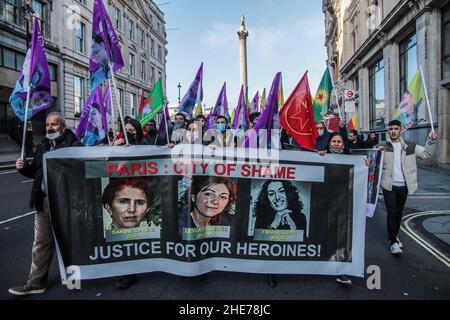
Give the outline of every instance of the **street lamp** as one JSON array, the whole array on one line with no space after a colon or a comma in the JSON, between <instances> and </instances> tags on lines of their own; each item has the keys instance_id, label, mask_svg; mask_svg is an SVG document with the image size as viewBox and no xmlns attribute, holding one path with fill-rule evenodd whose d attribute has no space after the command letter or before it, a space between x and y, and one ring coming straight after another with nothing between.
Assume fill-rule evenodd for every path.
<instances>
[{"instance_id":1,"label":"street lamp","mask_svg":"<svg viewBox=\"0 0 450 320\"><path fill-rule=\"evenodd\" d=\"M180 81L177 87L178 87L179 94L178 99L179 105L181 102L181 89L182 87Z\"/></svg>"}]
</instances>

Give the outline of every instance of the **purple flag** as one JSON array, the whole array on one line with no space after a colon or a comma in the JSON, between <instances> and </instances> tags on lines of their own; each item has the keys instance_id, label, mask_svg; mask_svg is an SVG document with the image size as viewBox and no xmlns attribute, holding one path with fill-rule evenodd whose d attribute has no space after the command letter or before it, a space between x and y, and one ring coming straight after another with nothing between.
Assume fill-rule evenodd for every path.
<instances>
[{"instance_id":1,"label":"purple flag","mask_svg":"<svg viewBox=\"0 0 450 320\"><path fill-rule=\"evenodd\" d=\"M203 74L203 63L202 63L197 73L195 78L181 102L179 108L179 113L183 113L188 119L192 119L193 115L194 106L197 104L202 102L203 98L203 88L202 84Z\"/></svg>"},{"instance_id":2,"label":"purple flag","mask_svg":"<svg viewBox=\"0 0 450 320\"><path fill-rule=\"evenodd\" d=\"M228 104L226 90L226 82L225 82L220 93L215 106L213 110L212 109L207 119L207 129L215 129L216 125L217 118L220 116L225 116L230 122L230 116L228 110Z\"/></svg>"},{"instance_id":3,"label":"purple flag","mask_svg":"<svg viewBox=\"0 0 450 320\"><path fill-rule=\"evenodd\" d=\"M158 141L164 141L168 139L167 134L167 132L170 129L171 125L169 112L168 105L166 104L163 111L162 115L161 120L158 131ZM170 141L166 142L169 143ZM167 131L166 130L167 127Z\"/></svg>"},{"instance_id":4,"label":"purple flag","mask_svg":"<svg viewBox=\"0 0 450 320\"><path fill-rule=\"evenodd\" d=\"M259 91L258 91L252 101L250 105L250 114L254 113L259 112Z\"/></svg>"},{"instance_id":5,"label":"purple flag","mask_svg":"<svg viewBox=\"0 0 450 320\"><path fill-rule=\"evenodd\" d=\"M103 99L105 107L106 119L107 123L113 123L112 108L113 108L112 105L110 88L109 83L108 83L103 94Z\"/></svg>"},{"instance_id":6,"label":"purple flag","mask_svg":"<svg viewBox=\"0 0 450 320\"><path fill-rule=\"evenodd\" d=\"M232 128L236 130L239 130L246 131L249 129L250 125L247 111L245 99L244 94L244 88L242 85L240 95L233 122Z\"/></svg>"},{"instance_id":7,"label":"purple flag","mask_svg":"<svg viewBox=\"0 0 450 320\"><path fill-rule=\"evenodd\" d=\"M255 139L255 135L258 136L260 130L264 129L267 130L268 144L270 147L271 129L281 129L279 118L279 101L278 97L279 93L279 89L281 78L281 71L275 77L272 86L271 90L268 97L264 108L255 126L251 131L248 136L244 143L245 147L249 147L252 140Z\"/></svg>"},{"instance_id":8,"label":"purple flag","mask_svg":"<svg viewBox=\"0 0 450 320\"><path fill-rule=\"evenodd\" d=\"M38 20L35 16L33 19L33 30L30 48L27 52L24 64L18 78L14 89L9 99L9 102L13 110L22 122L24 121L27 95L28 89L28 78L30 82L30 99L27 119L31 119L35 114L47 108L51 107L52 103L51 88L49 69L44 47L43 37L40 31Z\"/></svg>"},{"instance_id":9,"label":"purple flag","mask_svg":"<svg viewBox=\"0 0 450 320\"><path fill-rule=\"evenodd\" d=\"M101 87L97 87L97 88L88 99L85 104L83 110L76 133L77 139L86 146L93 146L101 142L107 135L107 124L106 115Z\"/></svg>"},{"instance_id":10,"label":"purple flag","mask_svg":"<svg viewBox=\"0 0 450 320\"><path fill-rule=\"evenodd\" d=\"M91 50L91 55L89 64L90 80L90 87L92 92L97 87L102 84L104 80L111 78L111 71L108 63L111 63L114 73L123 68L124 64L118 40L112 24L102 0L95 0L93 12L93 26Z\"/></svg>"}]
</instances>

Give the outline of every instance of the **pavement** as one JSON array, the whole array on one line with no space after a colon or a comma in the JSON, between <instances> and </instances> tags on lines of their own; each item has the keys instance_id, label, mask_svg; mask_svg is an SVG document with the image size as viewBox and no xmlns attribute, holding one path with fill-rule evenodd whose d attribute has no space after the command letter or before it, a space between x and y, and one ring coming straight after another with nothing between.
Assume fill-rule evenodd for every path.
<instances>
[{"instance_id":1,"label":"pavement","mask_svg":"<svg viewBox=\"0 0 450 320\"><path fill-rule=\"evenodd\" d=\"M133 300L137 299L154 300L223 300L353 300L358 299L379 300L450 300L450 246L447 241L450 222L450 167L428 167L419 165L419 190L415 195L409 197L406 205L402 231L399 236L404 246L404 255L400 258L392 257L388 251L389 246L386 233L386 210L383 199L379 201L374 218L367 219L366 240L366 254L365 259L367 272L364 278L354 278L352 288L344 288L336 284L334 276L288 275L278 276L278 286L274 288L268 286L265 275L251 274L214 272L199 278L185 278L163 273L151 273L139 275L139 282L130 289L123 291L115 288L115 279L107 279L82 281L82 290L69 290L61 284L57 262L55 258L50 270L48 291L44 294L22 298L14 297L7 292L9 287L22 284L28 274L31 258L31 247L33 240L33 221L34 213L27 204L32 181L23 177L13 169L0 171L0 237L0 300L51 300L55 299L70 300ZM381 271L381 289L369 290L370 275L369 266L378 266ZM14 161L14 153L9 160Z\"/></svg>"}]
</instances>

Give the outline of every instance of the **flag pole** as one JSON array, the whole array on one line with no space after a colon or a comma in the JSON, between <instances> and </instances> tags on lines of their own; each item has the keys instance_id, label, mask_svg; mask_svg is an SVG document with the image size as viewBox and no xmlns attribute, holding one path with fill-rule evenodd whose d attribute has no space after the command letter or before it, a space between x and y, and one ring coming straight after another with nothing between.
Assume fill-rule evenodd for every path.
<instances>
[{"instance_id":1,"label":"flag pole","mask_svg":"<svg viewBox=\"0 0 450 320\"><path fill-rule=\"evenodd\" d=\"M30 71L31 65L29 62L29 68L27 78L28 89L27 94L26 106L25 110L24 119L24 124L22 141L21 154L21 159L26 159L24 158L25 148L26 135L27 125L27 118L28 114L30 97L31 91L30 77L31 69Z\"/></svg>"},{"instance_id":2,"label":"flag pole","mask_svg":"<svg viewBox=\"0 0 450 320\"><path fill-rule=\"evenodd\" d=\"M428 92L423 70L422 65L420 65L420 70L423 84L426 98L428 113L429 111L429 116L430 120L432 133L435 134L435 130L434 125L429 99Z\"/></svg>"},{"instance_id":3,"label":"flag pole","mask_svg":"<svg viewBox=\"0 0 450 320\"><path fill-rule=\"evenodd\" d=\"M118 107L119 115L120 117L123 130L123 135L127 146L129 143L128 137L126 133L124 120L120 104L118 97L117 87L116 85L114 73L112 67L110 60L108 63L109 65L110 71L112 76L111 77L115 92L116 100Z\"/></svg>"},{"instance_id":4,"label":"flag pole","mask_svg":"<svg viewBox=\"0 0 450 320\"><path fill-rule=\"evenodd\" d=\"M115 126L115 121L114 104L112 90L112 88L111 79L108 79L109 83L110 90L109 90L111 105L111 114L113 127L114 137L116 137Z\"/></svg>"},{"instance_id":5,"label":"flag pole","mask_svg":"<svg viewBox=\"0 0 450 320\"><path fill-rule=\"evenodd\" d=\"M168 129L167 118L166 114L165 110L166 111L165 106L163 113L165 124L166 136L167 140L167 144L170 144Z\"/></svg>"},{"instance_id":6,"label":"flag pole","mask_svg":"<svg viewBox=\"0 0 450 320\"><path fill-rule=\"evenodd\" d=\"M336 88L335 89L335 84L334 82L332 69L331 65L328 65L329 73L330 71L330 76L332 84L333 89L335 94L336 102L338 108L339 116L341 119L342 121L342 112L339 103L339 101Z\"/></svg>"}]
</instances>

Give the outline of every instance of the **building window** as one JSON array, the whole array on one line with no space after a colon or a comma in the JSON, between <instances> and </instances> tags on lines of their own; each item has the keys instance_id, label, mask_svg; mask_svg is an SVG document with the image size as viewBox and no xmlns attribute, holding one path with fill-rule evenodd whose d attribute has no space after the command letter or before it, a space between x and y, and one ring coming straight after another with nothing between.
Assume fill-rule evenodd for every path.
<instances>
[{"instance_id":1,"label":"building window","mask_svg":"<svg viewBox=\"0 0 450 320\"><path fill-rule=\"evenodd\" d=\"M160 32L160 24L161 23L157 22L157 30L159 34Z\"/></svg>"},{"instance_id":2,"label":"building window","mask_svg":"<svg viewBox=\"0 0 450 320\"><path fill-rule=\"evenodd\" d=\"M35 14L39 21L40 25L41 33L44 35L46 35L46 31L45 10L45 5L43 2L35 0L33 0L32 7L35 13Z\"/></svg>"},{"instance_id":3,"label":"building window","mask_svg":"<svg viewBox=\"0 0 450 320\"><path fill-rule=\"evenodd\" d=\"M121 18L121 10L117 8L115 8L115 27L117 30L121 30L122 21Z\"/></svg>"},{"instance_id":4,"label":"building window","mask_svg":"<svg viewBox=\"0 0 450 320\"><path fill-rule=\"evenodd\" d=\"M55 81L56 83L57 79L57 66L53 64L49 64L49 71L50 79L51 81Z\"/></svg>"},{"instance_id":5,"label":"building window","mask_svg":"<svg viewBox=\"0 0 450 320\"><path fill-rule=\"evenodd\" d=\"M120 105L122 107L122 111L123 109L124 102L123 99L124 95L123 94L123 89L118 88L117 90L118 94L118 98Z\"/></svg>"},{"instance_id":6,"label":"building window","mask_svg":"<svg viewBox=\"0 0 450 320\"><path fill-rule=\"evenodd\" d=\"M417 59L417 38L415 34L414 35L407 38L407 39L400 43L400 98L401 100L413 78L417 72L418 68Z\"/></svg>"},{"instance_id":7,"label":"building window","mask_svg":"<svg viewBox=\"0 0 450 320\"><path fill-rule=\"evenodd\" d=\"M0 1L0 19L6 21L6 22L18 25L19 23L19 0L4 0Z\"/></svg>"},{"instance_id":8,"label":"building window","mask_svg":"<svg viewBox=\"0 0 450 320\"><path fill-rule=\"evenodd\" d=\"M130 99L130 115L135 116L136 116L136 95L132 93L131 92L129 97Z\"/></svg>"},{"instance_id":9,"label":"building window","mask_svg":"<svg viewBox=\"0 0 450 320\"><path fill-rule=\"evenodd\" d=\"M162 59L162 50L161 46L158 46L158 61L163 62Z\"/></svg>"},{"instance_id":10,"label":"building window","mask_svg":"<svg viewBox=\"0 0 450 320\"><path fill-rule=\"evenodd\" d=\"M85 51L84 45L85 35L85 24L80 22L77 22L76 25L76 41L75 50L80 53L84 53Z\"/></svg>"},{"instance_id":11,"label":"building window","mask_svg":"<svg viewBox=\"0 0 450 320\"><path fill-rule=\"evenodd\" d=\"M135 55L130 53L129 56L129 71L131 76L134 76L135 74Z\"/></svg>"},{"instance_id":12,"label":"building window","mask_svg":"<svg viewBox=\"0 0 450 320\"><path fill-rule=\"evenodd\" d=\"M141 30L141 37L140 42L141 48L145 48L145 31L143 30Z\"/></svg>"},{"instance_id":13,"label":"building window","mask_svg":"<svg viewBox=\"0 0 450 320\"><path fill-rule=\"evenodd\" d=\"M74 111L75 117L80 117L81 115L83 104L85 100L85 79L81 77L77 76L74 76Z\"/></svg>"},{"instance_id":14,"label":"building window","mask_svg":"<svg viewBox=\"0 0 450 320\"><path fill-rule=\"evenodd\" d=\"M144 81L146 81L146 63L145 61L141 61L141 79Z\"/></svg>"},{"instance_id":15,"label":"building window","mask_svg":"<svg viewBox=\"0 0 450 320\"><path fill-rule=\"evenodd\" d=\"M155 42L153 38L151 41L151 55L154 56L155 56Z\"/></svg>"},{"instance_id":16,"label":"building window","mask_svg":"<svg viewBox=\"0 0 450 320\"><path fill-rule=\"evenodd\" d=\"M25 58L25 55L5 48L0 48L0 65L3 67L13 69L17 71L21 70L23 66Z\"/></svg>"},{"instance_id":17,"label":"building window","mask_svg":"<svg viewBox=\"0 0 450 320\"><path fill-rule=\"evenodd\" d=\"M443 79L446 79L450 81L450 25L450 3L442 9L442 19L443 23L442 38L442 44L443 52L442 54L443 64L442 68L443 72Z\"/></svg>"},{"instance_id":18,"label":"building window","mask_svg":"<svg viewBox=\"0 0 450 320\"><path fill-rule=\"evenodd\" d=\"M130 18L128 21L128 35L129 39L134 40L134 31L135 33L134 27L134 23Z\"/></svg>"},{"instance_id":19,"label":"building window","mask_svg":"<svg viewBox=\"0 0 450 320\"><path fill-rule=\"evenodd\" d=\"M154 85L155 83L155 69L153 66L151 69L151 84Z\"/></svg>"},{"instance_id":20,"label":"building window","mask_svg":"<svg viewBox=\"0 0 450 320\"><path fill-rule=\"evenodd\" d=\"M369 91L370 99L370 123L371 129L385 129L385 98L384 75L384 61L385 60L381 59L370 68L370 93Z\"/></svg>"}]
</instances>

